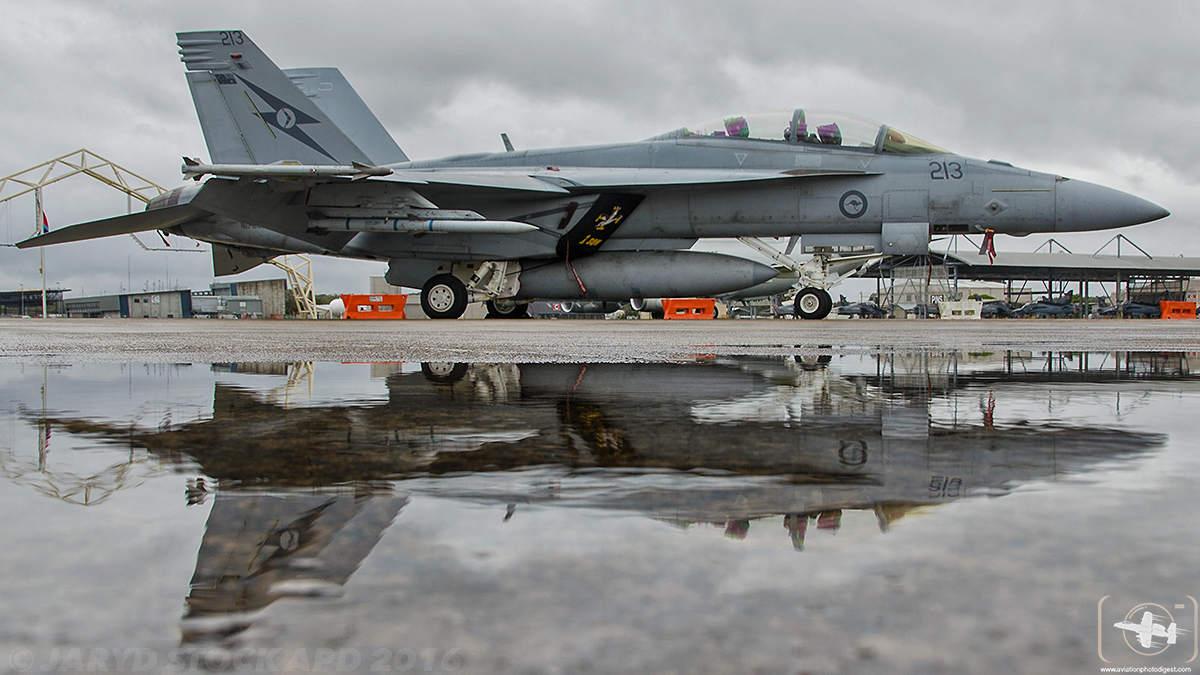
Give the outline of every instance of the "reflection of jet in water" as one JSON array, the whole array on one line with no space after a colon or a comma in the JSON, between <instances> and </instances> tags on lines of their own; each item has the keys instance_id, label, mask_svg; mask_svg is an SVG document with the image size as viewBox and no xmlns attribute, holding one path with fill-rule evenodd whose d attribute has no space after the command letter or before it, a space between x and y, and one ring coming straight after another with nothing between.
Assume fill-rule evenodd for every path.
<instances>
[{"instance_id":1,"label":"reflection of jet in water","mask_svg":"<svg viewBox=\"0 0 1200 675\"><path fill-rule=\"evenodd\" d=\"M930 421L930 399L898 399L856 377L840 377L830 371L795 368L781 360L741 358L691 364L533 364L520 367L521 401L555 400L561 421L558 438L545 434L519 444L525 450L548 445L543 463L561 459L564 446L576 468L606 468L610 472L577 471L553 493L515 490L506 495L496 481L437 485L438 493L518 502L550 499L587 506L638 511L672 522L739 522L774 515L790 516L789 532L802 532L806 514L822 529L836 529L839 510L872 509L884 527L914 507L941 503L972 494L1002 494L1023 483L1080 472L1101 461L1143 452L1162 445L1162 436L1062 424L1027 424L989 429L977 423L935 424ZM504 462L506 448L487 446L440 461L461 469ZM662 470L688 472L688 479L665 480ZM392 382L393 396L414 382ZM469 378L463 379L463 393L471 390ZM426 486L409 484L408 488L420 493Z\"/></svg>"},{"instance_id":2,"label":"reflection of jet in water","mask_svg":"<svg viewBox=\"0 0 1200 675\"><path fill-rule=\"evenodd\" d=\"M541 502L638 512L670 522L732 522L731 537L745 529L738 524L769 516L784 516L790 537L799 542L810 519L818 529L836 530L840 509L873 510L883 528L914 507L938 504L973 494L1001 494L1020 484L1084 471L1099 462L1148 452L1164 443L1161 435L1061 423L1005 425L931 423L930 402L959 395L953 387L896 396L873 379L771 358L734 358L687 363L457 365L389 376L387 403L285 409L225 384L215 385L214 418L156 431L78 420L51 420L66 431L97 435L127 447L143 447L167 462L193 462L222 485L318 486L396 480L408 491L511 504ZM1000 403L1027 395L992 378L986 384Z\"/></svg>"},{"instance_id":3,"label":"reflection of jet in water","mask_svg":"<svg viewBox=\"0 0 1200 675\"><path fill-rule=\"evenodd\" d=\"M1141 646L1148 649L1156 645L1161 646L1162 643L1153 643L1153 637L1167 637L1167 645L1176 644L1177 634L1177 625L1173 622L1166 628L1161 624L1154 622L1154 615L1147 610L1143 615L1140 624L1124 620L1113 625L1124 630L1137 633L1137 638Z\"/></svg>"},{"instance_id":4,"label":"reflection of jet in water","mask_svg":"<svg viewBox=\"0 0 1200 675\"><path fill-rule=\"evenodd\" d=\"M862 376L840 376L822 362L812 364L763 357L652 364L447 364L387 377L388 401L296 407L263 400L279 398L235 387L239 372L223 373L214 390L212 418L153 428L87 419L86 411L77 418L40 414L29 421L112 443L125 455L141 448L164 464L198 468L205 477L193 483L190 499L203 500L212 479L218 487L198 555L182 629L186 646L235 641L279 597L337 595L391 525L408 498L392 491L505 505L510 518L519 504L536 503L638 513L677 525L700 522L720 525L728 538L743 538L758 519L782 517L781 533L800 550L809 531L837 532L847 508L872 511L883 529L908 512L975 493L998 494L1024 483L1084 471L1102 461L1135 456L1162 446L1164 436L1066 424L983 425L977 422L949 425L931 422L930 402L957 395L953 388L896 396L890 385ZM997 381L987 382L1001 402L1026 395Z\"/></svg>"}]
</instances>

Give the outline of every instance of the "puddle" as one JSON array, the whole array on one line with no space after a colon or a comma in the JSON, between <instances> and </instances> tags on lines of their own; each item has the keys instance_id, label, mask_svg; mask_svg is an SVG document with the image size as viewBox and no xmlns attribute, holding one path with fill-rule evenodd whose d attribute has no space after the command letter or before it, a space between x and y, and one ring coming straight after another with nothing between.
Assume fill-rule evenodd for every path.
<instances>
[{"instance_id":1,"label":"puddle","mask_svg":"<svg viewBox=\"0 0 1200 675\"><path fill-rule=\"evenodd\" d=\"M64 364L42 367L0 366L0 504L4 508L0 634L14 670L246 670L239 663L289 670L499 672L750 669L814 672L920 672L946 665L962 672L1184 663L1195 652L1195 477L1196 356L1170 353L917 353L864 355L824 348L796 357L707 357L666 363L540 364ZM1182 637L1151 656L1131 647L1116 622L1152 600L1171 611Z\"/></svg>"}]
</instances>

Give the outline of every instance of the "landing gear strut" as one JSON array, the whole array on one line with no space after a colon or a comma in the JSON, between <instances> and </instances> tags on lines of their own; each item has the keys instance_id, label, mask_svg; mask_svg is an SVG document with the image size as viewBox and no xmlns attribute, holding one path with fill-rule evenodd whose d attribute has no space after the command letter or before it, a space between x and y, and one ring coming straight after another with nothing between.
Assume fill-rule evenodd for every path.
<instances>
[{"instance_id":1,"label":"landing gear strut","mask_svg":"<svg viewBox=\"0 0 1200 675\"><path fill-rule=\"evenodd\" d=\"M828 254L814 254L812 258L802 265L789 256L799 237L792 236L786 252L782 253L761 240L751 237L738 237L739 241L777 262L777 269L789 270L797 273L797 282L792 288L804 287L794 296L794 312L796 317L803 319L822 319L829 315L832 308L832 296L824 289L831 287L843 279L861 273L887 256L883 254L868 254L845 256L833 258Z\"/></svg>"},{"instance_id":2,"label":"landing gear strut","mask_svg":"<svg viewBox=\"0 0 1200 675\"><path fill-rule=\"evenodd\" d=\"M809 287L800 291L794 298L794 312L797 317L803 319L822 319L829 315L832 308L832 300L829 293L821 289Z\"/></svg>"},{"instance_id":3,"label":"landing gear strut","mask_svg":"<svg viewBox=\"0 0 1200 675\"><path fill-rule=\"evenodd\" d=\"M463 282L451 274L440 274L429 279L423 287L421 297L421 306L426 315L432 319L457 319L465 312L468 301L468 292Z\"/></svg>"}]
</instances>

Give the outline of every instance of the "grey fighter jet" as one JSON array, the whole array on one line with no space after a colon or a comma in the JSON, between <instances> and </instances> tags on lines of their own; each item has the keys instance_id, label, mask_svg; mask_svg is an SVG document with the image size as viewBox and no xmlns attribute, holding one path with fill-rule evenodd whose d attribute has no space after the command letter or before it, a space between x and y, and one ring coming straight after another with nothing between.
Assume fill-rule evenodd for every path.
<instances>
[{"instance_id":1,"label":"grey fighter jet","mask_svg":"<svg viewBox=\"0 0 1200 675\"><path fill-rule=\"evenodd\" d=\"M485 300L493 317L522 317L532 299L619 301L659 297L712 296L748 288L774 278L780 270L742 258L690 250L700 238L738 238L797 274L796 314L804 318L823 318L832 308L827 287L875 255L924 254L933 235L967 233L1019 235L1125 227L1166 217L1167 211L1148 201L1098 185L957 155L887 125L840 113L806 108L730 115L640 141L608 145L516 151L505 137L506 151L410 161L336 69L281 70L240 30L178 33L178 43L212 163L185 158L183 173L197 181L150 201L145 212L68 227L22 241L21 248L155 229L212 243L216 275L239 273L282 253L303 253L389 261L388 282L422 289L422 308L432 318L458 318L471 300ZM769 236L790 238L785 253L761 241ZM814 258L802 265L790 257L797 243Z\"/></svg>"}]
</instances>

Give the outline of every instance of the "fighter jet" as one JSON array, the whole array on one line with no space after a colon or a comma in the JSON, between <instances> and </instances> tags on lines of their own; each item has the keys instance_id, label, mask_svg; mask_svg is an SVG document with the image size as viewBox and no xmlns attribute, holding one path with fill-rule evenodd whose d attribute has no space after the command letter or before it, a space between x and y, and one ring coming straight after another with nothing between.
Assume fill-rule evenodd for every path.
<instances>
[{"instance_id":1,"label":"fighter jet","mask_svg":"<svg viewBox=\"0 0 1200 675\"><path fill-rule=\"evenodd\" d=\"M1168 645L1176 644L1177 636L1177 625L1173 621L1166 629L1160 624L1153 622L1153 613L1146 611L1143 615L1140 624L1124 620L1113 625L1121 629L1137 633L1137 639L1142 647L1148 649L1154 646L1153 637L1166 637Z\"/></svg>"},{"instance_id":2,"label":"fighter jet","mask_svg":"<svg viewBox=\"0 0 1200 675\"><path fill-rule=\"evenodd\" d=\"M852 115L809 108L733 114L629 143L516 151L505 136L505 151L414 162L407 157L336 69L281 70L240 30L178 33L178 43L212 163L186 158L181 171L197 182L157 197L140 213L67 227L23 241L21 248L155 229L212 243L215 275L238 273L286 252L388 261L387 282L421 289L422 308L431 318L458 318L470 301L486 301L491 317L524 317L532 299L619 301L645 298L711 296L746 289L776 277L780 270L744 258L690 250L702 238L738 238L796 275L796 314L811 320L825 317L833 306L827 288L871 254L925 254L932 235L978 233L1020 235L1118 228L1164 218L1168 211L1145 200L1098 185L955 154L898 129ZM790 256L798 243L813 259L802 265ZM789 238L782 253L763 238Z\"/></svg>"}]
</instances>

